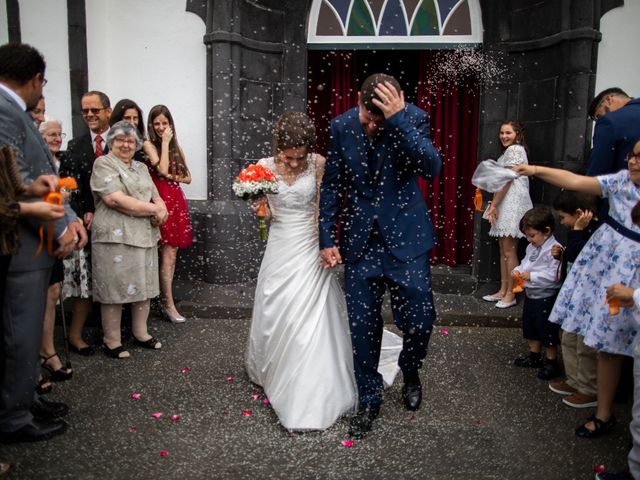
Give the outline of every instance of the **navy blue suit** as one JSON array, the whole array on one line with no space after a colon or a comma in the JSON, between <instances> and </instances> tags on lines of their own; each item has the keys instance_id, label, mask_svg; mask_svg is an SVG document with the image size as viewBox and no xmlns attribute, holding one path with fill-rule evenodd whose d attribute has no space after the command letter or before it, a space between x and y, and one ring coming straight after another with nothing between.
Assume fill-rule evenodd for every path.
<instances>
[{"instance_id":1,"label":"navy blue suit","mask_svg":"<svg viewBox=\"0 0 640 480\"><path fill-rule=\"evenodd\" d=\"M338 246L345 265L345 288L354 354L354 366L361 404L376 405L382 401L382 377L377 372L383 323L380 313L384 290L389 287L395 323L404 334L403 350L398 363L405 376L416 376L426 355L429 337L435 316L428 253L435 243L435 234L424 199L418 187L418 176L430 178L438 175L441 167L440 156L429 138L429 119L427 113L407 103L405 109L385 120L383 129L372 139L368 138L359 120L357 106L331 121L331 143L321 188L319 231L320 249ZM341 221L339 245L336 234L338 220L343 204L345 208Z\"/></svg>"},{"instance_id":2,"label":"navy blue suit","mask_svg":"<svg viewBox=\"0 0 640 480\"><path fill-rule=\"evenodd\" d=\"M622 107L601 117L596 121L593 139L593 147L588 166L587 175L594 176L614 173L627 168L626 155L632 151L634 145L640 138L640 99L633 99Z\"/></svg>"}]
</instances>

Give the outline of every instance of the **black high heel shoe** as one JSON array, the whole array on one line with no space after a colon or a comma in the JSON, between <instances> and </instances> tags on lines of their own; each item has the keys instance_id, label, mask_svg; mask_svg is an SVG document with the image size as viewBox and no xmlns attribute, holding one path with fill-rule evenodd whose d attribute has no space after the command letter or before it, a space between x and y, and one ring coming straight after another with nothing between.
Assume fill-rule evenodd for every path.
<instances>
[{"instance_id":1,"label":"black high heel shoe","mask_svg":"<svg viewBox=\"0 0 640 480\"><path fill-rule=\"evenodd\" d=\"M58 370L54 370L47 362L52 358L58 356L57 352L47 357L41 356L41 367L48 371L50 374L50 380L55 382L64 381L71 379L73 375L73 371L69 369L62 367Z\"/></svg>"}]
</instances>

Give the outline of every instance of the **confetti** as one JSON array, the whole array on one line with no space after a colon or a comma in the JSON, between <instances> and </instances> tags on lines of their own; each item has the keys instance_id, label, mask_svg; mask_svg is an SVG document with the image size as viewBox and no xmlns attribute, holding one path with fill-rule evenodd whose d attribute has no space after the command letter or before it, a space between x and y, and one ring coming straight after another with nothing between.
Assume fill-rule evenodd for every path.
<instances>
[{"instance_id":1,"label":"confetti","mask_svg":"<svg viewBox=\"0 0 640 480\"><path fill-rule=\"evenodd\" d=\"M154 412L150 415L153 417L157 419L160 419L164 414L160 412Z\"/></svg>"},{"instance_id":2,"label":"confetti","mask_svg":"<svg viewBox=\"0 0 640 480\"><path fill-rule=\"evenodd\" d=\"M262 402L265 405L270 405L270 402L268 398L264 398Z\"/></svg>"},{"instance_id":3,"label":"confetti","mask_svg":"<svg viewBox=\"0 0 640 480\"><path fill-rule=\"evenodd\" d=\"M349 448L353 447L354 443L352 440L343 440L341 443L343 447L348 448Z\"/></svg>"},{"instance_id":4,"label":"confetti","mask_svg":"<svg viewBox=\"0 0 640 480\"><path fill-rule=\"evenodd\" d=\"M447 329L443 328L441 328L440 331L441 334L444 335L448 335L448 333L449 333Z\"/></svg>"},{"instance_id":5,"label":"confetti","mask_svg":"<svg viewBox=\"0 0 640 480\"><path fill-rule=\"evenodd\" d=\"M137 430L138 429L134 426L130 426L128 429L129 432L131 433L135 433Z\"/></svg>"},{"instance_id":6,"label":"confetti","mask_svg":"<svg viewBox=\"0 0 640 480\"><path fill-rule=\"evenodd\" d=\"M243 410L242 413L243 416L250 416L252 415L252 411L250 410Z\"/></svg>"},{"instance_id":7,"label":"confetti","mask_svg":"<svg viewBox=\"0 0 640 480\"><path fill-rule=\"evenodd\" d=\"M190 368L188 367L182 367L180 371L181 371L182 374L188 374L190 372Z\"/></svg>"},{"instance_id":8,"label":"confetti","mask_svg":"<svg viewBox=\"0 0 640 480\"><path fill-rule=\"evenodd\" d=\"M165 457L169 455L169 451L167 450L161 450L160 453L160 457Z\"/></svg>"},{"instance_id":9,"label":"confetti","mask_svg":"<svg viewBox=\"0 0 640 480\"><path fill-rule=\"evenodd\" d=\"M426 84L429 89L435 91L440 84L463 85L468 83L472 85L477 83L484 87L489 87L509 79L510 75L510 70L506 60L506 54L498 51L482 51L467 47L460 46L453 50L440 51L436 54L430 67L425 73Z\"/></svg>"},{"instance_id":10,"label":"confetti","mask_svg":"<svg viewBox=\"0 0 640 480\"><path fill-rule=\"evenodd\" d=\"M255 392L251 394L251 396L254 400L258 400L261 396L259 393Z\"/></svg>"},{"instance_id":11,"label":"confetti","mask_svg":"<svg viewBox=\"0 0 640 480\"><path fill-rule=\"evenodd\" d=\"M175 423L180 420L181 416L179 415L172 415L171 417L171 421Z\"/></svg>"},{"instance_id":12,"label":"confetti","mask_svg":"<svg viewBox=\"0 0 640 480\"><path fill-rule=\"evenodd\" d=\"M132 399L136 399L136 400L141 398L141 394L139 393L132 393L131 396Z\"/></svg>"},{"instance_id":13,"label":"confetti","mask_svg":"<svg viewBox=\"0 0 640 480\"><path fill-rule=\"evenodd\" d=\"M234 381L234 377L230 375L231 376L227 376L226 381L229 382L229 383Z\"/></svg>"}]
</instances>

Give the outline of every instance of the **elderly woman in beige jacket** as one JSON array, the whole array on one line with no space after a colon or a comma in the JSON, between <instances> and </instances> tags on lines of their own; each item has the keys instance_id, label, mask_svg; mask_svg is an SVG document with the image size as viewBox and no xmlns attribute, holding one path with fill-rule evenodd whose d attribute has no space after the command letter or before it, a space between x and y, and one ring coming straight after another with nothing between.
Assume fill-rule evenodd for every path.
<instances>
[{"instance_id":1,"label":"elderly woman in beige jacket","mask_svg":"<svg viewBox=\"0 0 640 480\"><path fill-rule=\"evenodd\" d=\"M157 243L159 236L158 226L167 220L167 210L144 164L132 160L135 153L142 145L142 140L136 128L124 120L112 126L107 136L108 154L96 159L90 181L96 207L92 228L92 262L94 299L101 303L101 309L105 352L112 358L128 358L130 353L122 347L120 331L122 304L132 303L132 324L135 346L158 350L163 344L148 333L147 324L150 307L150 298L157 296L159 292Z\"/></svg>"}]
</instances>

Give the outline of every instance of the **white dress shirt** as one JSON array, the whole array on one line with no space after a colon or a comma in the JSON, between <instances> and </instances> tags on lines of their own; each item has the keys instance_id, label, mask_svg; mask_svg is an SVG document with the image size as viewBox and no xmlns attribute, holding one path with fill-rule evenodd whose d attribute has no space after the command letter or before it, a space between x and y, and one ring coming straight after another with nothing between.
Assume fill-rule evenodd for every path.
<instances>
[{"instance_id":1,"label":"white dress shirt","mask_svg":"<svg viewBox=\"0 0 640 480\"><path fill-rule=\"evenodd\" d=\"M532 298L546 298L555 294L557 290L561 287L560 272L560 261L553 258L551 251L553 245L560 244L552 234L541 246L537 247L530 244L527 247L525 256L520 265L513 270L520 273L525 272L529 272L531 279L524 282L527 297Z\"/></svg>"}]
</instances>

